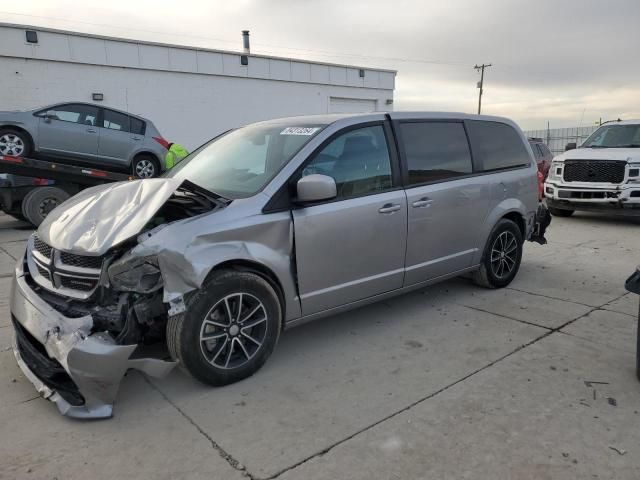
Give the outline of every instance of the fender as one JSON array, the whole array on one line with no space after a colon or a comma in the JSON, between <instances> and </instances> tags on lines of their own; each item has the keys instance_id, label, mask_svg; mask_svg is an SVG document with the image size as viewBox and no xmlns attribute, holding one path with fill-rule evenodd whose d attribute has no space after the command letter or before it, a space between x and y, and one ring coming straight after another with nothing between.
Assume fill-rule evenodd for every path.
<instances>
[{"instance_id":1,"label":"fender","mask_svg":"<svg viewBox=\"0 0 640 480\"><path fill-rule=\"evenodd\" d=\"M514 212L521 216L525 230L523 236L526 239L530 230L534 212L528 212L526 205L520 199L514 198L508 198L503 200L497 205L493 209L487 216L483 225L480 237L482 248L477 251L474 255L473 264L479 264L485 249L486 243L491 232L499 220Z\"/></svg>"},{"instance_id":2,"label":"fender","mask_svg":"<svg viewBox=\"0 0 640 480\"><path fill-rule=\"evenodd\" d=\"M190 219L183 221L182 229L193 231L194 235L186 245L174 237L175 228L163 228L134 248L129 254L137 256L153 255L157 257L164 284L163 301L172 305L180 305L185 295L200 288L212 271L224 263L243 262L256 264L272 273L281 286L285 305L286 321L301 317L301 309L292 267L293 249L293 227L290 212L282 212L226 222L214 223L209 216ZM224 216L224 210L220 216Z\"/></svg>"}]
</instances>

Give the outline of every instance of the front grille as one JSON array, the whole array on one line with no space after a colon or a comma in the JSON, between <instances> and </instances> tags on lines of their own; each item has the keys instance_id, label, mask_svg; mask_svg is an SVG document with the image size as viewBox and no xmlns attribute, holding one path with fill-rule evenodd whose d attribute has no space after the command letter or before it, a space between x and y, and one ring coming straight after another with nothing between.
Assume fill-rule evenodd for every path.
<instances>
[{"instance_id":1,"label":"front grille","mask_svg":"<svg viewBox=\"0 0 640 480\"><path fill-rule=\"evenodd\" d=\"M102 273L103 257L80 255L56 250L43 241L35 234L33 240L32 249L30 253L30 271L35 281L41 286L51 291L68 296L86 300L97 287Z\"/></svg>"},{"instance_id":2,"label":"front grille","mask_svg":"<svg viewBox=\"0 0 640 480\"><path fill-rule=\"evenodd\" d=\"M38 271L40 274L41 275L47 279L50 280L50 278L49 271L38 264L36 264L36 267Z\"/></svg>"},{"instance_id":3,"label":"front grille","mask_svg":"<svg viewBox=\"0 0 640 480\"><path fill-rule=\"evenodd\" d=\"M52 249L51 247L41 240L39 238L36 234L34 237L34 246L35 250L39 252L42 255L47 258L50 258Z\"/></svg>"},{"instance_id":4,"label":"front grille","mask_svg":"<svg viewBox=\"0 0 640 480\"><path fill-rule=\"evenodd\" d=\"M619 183L623 182L625 175L626 161L583 160L565 160L563 179L570 182L590 182Z\"/></svg>"},{"instance_id":5,"label":"front grille","mask_svg":"<svg viewBox=\"0 0 640 480\"><path fill-rule=\"evenodd\" d=\"M43 345L39 342L12 316L13 323L16 334L16 341L18 350L22 359L33 373L41 381L48 387L55 391L70 404L74 406L80 406L84 404L85 400L79 391L77 386L58 361L49 357Z\"/></svg>"},{"instance_id":6,"label":"front grille","mask_svg":"<svg viewBox=\"0 0 640 480\"><path fill-rule=\"evenodd\" d=\"M103 261L102 257L95 257L79 255L74 254L65 252L60 252L60 259L63 264L83 268L100 269Z\"/></svg>"}]
</instances>

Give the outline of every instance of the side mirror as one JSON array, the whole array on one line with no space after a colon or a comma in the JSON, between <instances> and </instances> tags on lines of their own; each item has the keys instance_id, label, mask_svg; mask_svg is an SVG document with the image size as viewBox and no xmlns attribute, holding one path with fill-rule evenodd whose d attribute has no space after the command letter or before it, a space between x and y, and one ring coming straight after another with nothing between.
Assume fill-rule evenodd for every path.
<instances>
[{"instance_id":1,"label":"side mirror","mask_svg":"<svg viewBox=\"0 0 640 480\"><path fill-rule=\"evenodd\" d=\"M55 111L46 111L44 115L44 118L47 122L51 120L52 119L56 119L57 117Z\"/></svg>"},{"instance_id":2,"label":"side mirror","mask_svg":"<svg viewBox=\"0 0 640 480\"><path fill-rule=\"evenodd\" d=\"M567 143L565 147L565 151L566 151L578 148L576 142L569 142L571 143Z\"/></svg>"},{"instance_id":3,"label":"side mirror","mask_svg":"<svg viewBox=\"0 0 640 480\"><path fill-rule=\"evenodd\" d=\"M297 183L297 202L315 202L335 198L337 194L337 189L335 180L330 176L318 174L313 174L302 177Z\"/></svg>"}]
</instances>

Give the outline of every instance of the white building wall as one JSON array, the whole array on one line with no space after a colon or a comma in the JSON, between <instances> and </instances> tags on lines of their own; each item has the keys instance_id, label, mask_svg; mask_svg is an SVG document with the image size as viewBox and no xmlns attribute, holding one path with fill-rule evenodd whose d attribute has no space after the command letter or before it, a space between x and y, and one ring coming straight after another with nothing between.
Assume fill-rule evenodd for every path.
<instances>
[{"instance_id":1,"label":"white building wall","mask_svg":"<svg viewBox=\"0 0 640 480\"><path fill-rule=\"evenodd\" d=\"M354 100L341 105L351 105L353 109L376 110L390 110L396 72L366 69L362 78L358 67L325 64L262 56L249 56L249 66L241 65L240 54L147 43L37 29L39 42L36 46L25 42L25 27L0 26L0 110L29 109L57 102L77 101L92 102L92 93L103 93L104 101L95 103L124 110L149 118L169 141L176 141L192 149L225 130L255 121L286 116L331 112L333 99Z\"/></svg>"}]
</instances>

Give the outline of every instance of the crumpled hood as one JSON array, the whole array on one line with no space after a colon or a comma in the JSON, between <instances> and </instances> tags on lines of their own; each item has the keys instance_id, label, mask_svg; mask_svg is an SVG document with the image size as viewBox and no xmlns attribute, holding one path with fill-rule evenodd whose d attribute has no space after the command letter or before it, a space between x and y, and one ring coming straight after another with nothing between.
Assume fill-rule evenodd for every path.
<instances>
[{"instance_id":1,"label":"crumpled hood","mask_svg":"<svg viewBox=\"0 0 640 480\"><path fill-rule=\"evenodd\" d=\"M39 227L38 234L41 239L56 249L82 254L101 255L114 246L121 243L138 234L175 191L181 186L183 180L172 178L156 178L113 183L94 187L84 190L52 211Z\"/></svg>"},{"instance_id":2,"label":"crumpled hood","mask_svg":"<svg viewBox=\"0 0 640 480\"><path fill-rule=\"evenodd\" d=\"M636 162L640 162L640 148L580 148L567 151L559 155L554 158L555 161L574 160L619 160Z\"/></svg>"}]
</instances>

